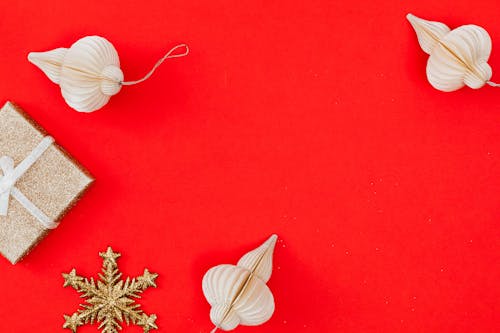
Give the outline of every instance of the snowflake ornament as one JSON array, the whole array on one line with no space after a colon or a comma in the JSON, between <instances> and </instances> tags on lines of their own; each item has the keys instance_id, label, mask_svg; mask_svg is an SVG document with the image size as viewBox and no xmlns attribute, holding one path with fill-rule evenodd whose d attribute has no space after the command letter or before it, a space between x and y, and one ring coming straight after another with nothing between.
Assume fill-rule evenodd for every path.
<instances>
[{"instance_id":1,"label":"snowflake ornament","mask_svg":"<svg viewBox=\"0 0 500 333\"><path fill-rule=\"evenodd\" d=\"M98 273L100 280L96 283L93 278L88 279L78 276L74 268L69 274L62 274L65 280L64 287L70 286L82 294L81 297L86 299L86 304L82 304L80 309L70 316L64 315L65 322L63 328L69 329L76 333L78 327L89 323L100 322L99 329L102 329L102 333L116 333L122 329L121 324L125 321L127 325L131 323L142 327L145 333L158 328L154 321L158 318L155 314L148 315L143 312L135 301L146 288L156 287L155 280L159 274L151 273L145 268L143 275L132 279L128 278L124 281L120 279L122 275L119 271L116 261L122 254L113 252L112 248L108 247L107 251L99 254L103 259L102 273Z\"/></svg>"}]
</instances>

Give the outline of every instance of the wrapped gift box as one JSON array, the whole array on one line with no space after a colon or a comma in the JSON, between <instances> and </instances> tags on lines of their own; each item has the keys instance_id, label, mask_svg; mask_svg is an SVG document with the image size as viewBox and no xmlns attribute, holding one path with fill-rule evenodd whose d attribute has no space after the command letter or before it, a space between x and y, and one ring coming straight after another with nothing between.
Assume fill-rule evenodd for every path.
<instances>
[{"instance_id":1,"label":"wrapped gift box","mask_svg":"<svg viewBox=\"0 0 500 333\"><path fill-rule=\"evenodd\" d=\"M25 113L13 103L7 102L0 111L0 253L14 264L24 257L50 230L55 228L60 220L78 200L93 181L92 176L77 162L69 155L38 125Z\"/></svg>"}]
</instances>

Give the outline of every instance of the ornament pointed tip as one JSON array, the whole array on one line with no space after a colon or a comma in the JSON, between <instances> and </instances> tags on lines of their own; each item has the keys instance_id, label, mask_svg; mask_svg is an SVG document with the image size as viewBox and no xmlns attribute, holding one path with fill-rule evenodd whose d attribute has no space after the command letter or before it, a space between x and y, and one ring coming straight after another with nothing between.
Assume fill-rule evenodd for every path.
<instances>
[{"instance_id":1,"label":"ornament pointed tip","mask_svg":"<svg viewBox=\"0 0 500 333\"><path fill-rule=\"evenodd\" d=\"M407 20L411 22L413 21L417 21L415 20L420 19L418 17L411 13L408 13L406 16Z\"/></svg>"},{"instance_id":2,"label":"ornament pointed tip","mask_svg":"<svg viewBox=\"0 0 500 333\"><path fill-rule=\"evenodd\" d=\"M266 242L270 246L274 246L276 243L278 239L278 235L274 234L272 234Z\"/></svg>"},{"instance_id":3,"label":"ornament pointed tip","mask_svg":"<svg viewBox=\"0 0 500 333\"><path fill-rule=\"evenodd\" d=\"M414 29L418 29L418 25L424 22L426 22L426 20L424 20L421 18L411 13L408 13L406 16L406 18L413 27Z\"/></svg>"},{"instance_id":4,"label":"ornament pointed tip","mask_svg":"<svg viewBox=\"0 0 500 333\"><path fill-rule=\"evenodd\" d=\"M37 65L37 63L40 58L40 52L29 52L27 58L29 62L35 65Z\"/></svg>"},{"instance_id":5,"label":"ornament pointed tip","mask_svg":"<svg viewBox=\"0 0 500 333\"><path fill-rule=\"evenodd\" d=\"M267 240L265 243L269 246L274 246L276 243L278 239L278 235L274 234L272 234Z\"/></svg>"},{"instance_id":6,"label":"ornament pointed tip","mask_svg":"<svg viewBox=\"0 0 500 333\"><path fill-rule=\"evenodd\" d=\"M39 68L53 83L59 84L60 80L60 74L64 59L67 53L68 49L64 48L58 48L53 50L44 52L30 52L27 57L28 61Z\"/></svg>"}]
</instances>

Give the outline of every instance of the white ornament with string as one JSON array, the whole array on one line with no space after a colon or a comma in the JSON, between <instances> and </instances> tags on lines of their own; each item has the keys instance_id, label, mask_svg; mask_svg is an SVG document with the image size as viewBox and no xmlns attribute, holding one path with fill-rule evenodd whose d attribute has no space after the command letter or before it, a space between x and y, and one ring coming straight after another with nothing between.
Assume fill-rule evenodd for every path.
<instances>
[{"instance_id":1,"label":"white ornament with string","mask_svg":"<svg viewBox=\"0 0 500 333\"><path fill-rule=\"evenodd\" d=\"M30 52L27 59L42 70L51 81L59 85L63 96L68 105L79 112L92 112L98 110L108 103L110 97L116 94L121 90L122 86L140 83L148 79L161 64L167 59L185 56L190 52L187 44L181 44L173 48L155 64L151 71L141 79L134 81L124 81L124 76L120 66L119 56L113 45L103 37L95 36L88 36L80 39L69 48L59 48L45 52ZM179 54L174 52L184 47L184 52Z\"/></svg>"},{"instance_id":2,"label":"white ornament with string","mask_svg":"<svg viewBox=\"0 0 500 333\"><path fill-rule=\"evenodd\" d=\"M267 285L272 273L273 261L273 254L277 239L277 235L272 235L269 239L256 249L243 256L236 265L223 264L213 267L204 276L202 286L204 295L211 306L210 317L215 327L210 333L214 333L218 330L229 331L240 325L253 326L261 325L270 319L274 312L275 306L273 294Z\"/></svg>"},{"instance_id":3,"label":"white ornament with string","mask_svg":"<svg viewBox=\"0 0 500 333\"><path fill-rule=\"evenodd\" d=\"M488 63L492 47L491 38L485 29L476 25L464 25L452 30L443 23L421 19L409 13L407 18L413 27L417 35L420 46L429 56L426 70L428 80L434 88L447 92L458 90L465 85L473 89L478 89L484 86L485 84L496 87L500 85L490 81L492 74L492 70Z\"/></svg>"}]
</instances>

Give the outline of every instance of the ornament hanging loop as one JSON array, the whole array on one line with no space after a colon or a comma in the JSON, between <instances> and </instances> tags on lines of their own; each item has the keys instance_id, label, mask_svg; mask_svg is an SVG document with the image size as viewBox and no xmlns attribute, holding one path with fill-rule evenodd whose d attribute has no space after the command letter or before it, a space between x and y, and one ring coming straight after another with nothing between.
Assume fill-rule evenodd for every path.
<instances>
[{"instance_id":1,"label":"ornament hanging loop","mask_svg":"<svg viewBox=\"0 0 500 333\"><path fill-rule=\"evenodd\" d=\"M145 81L151 77L152 75L156 70L166 59L183 57L188 55L190 50L187 44L179 44L173 48L159 60L157 62L149 72L142 78L138 80L132 81L124 81L119 84L123 85L134 85ZM184 48L185 51L182 53L175 53L178 49L182 49L180 48Z\"/></svg>"},{"instance_id":2,"label":"ornament hanging loop","mask_svg":"<svg viewBox=\"0 0 500 333\"><path fill-rule=\"evenodd\" d=\"M493 87L500 87L500 84L489 81L488 80L487 84Z\"/></svg>"}]
</instances>

